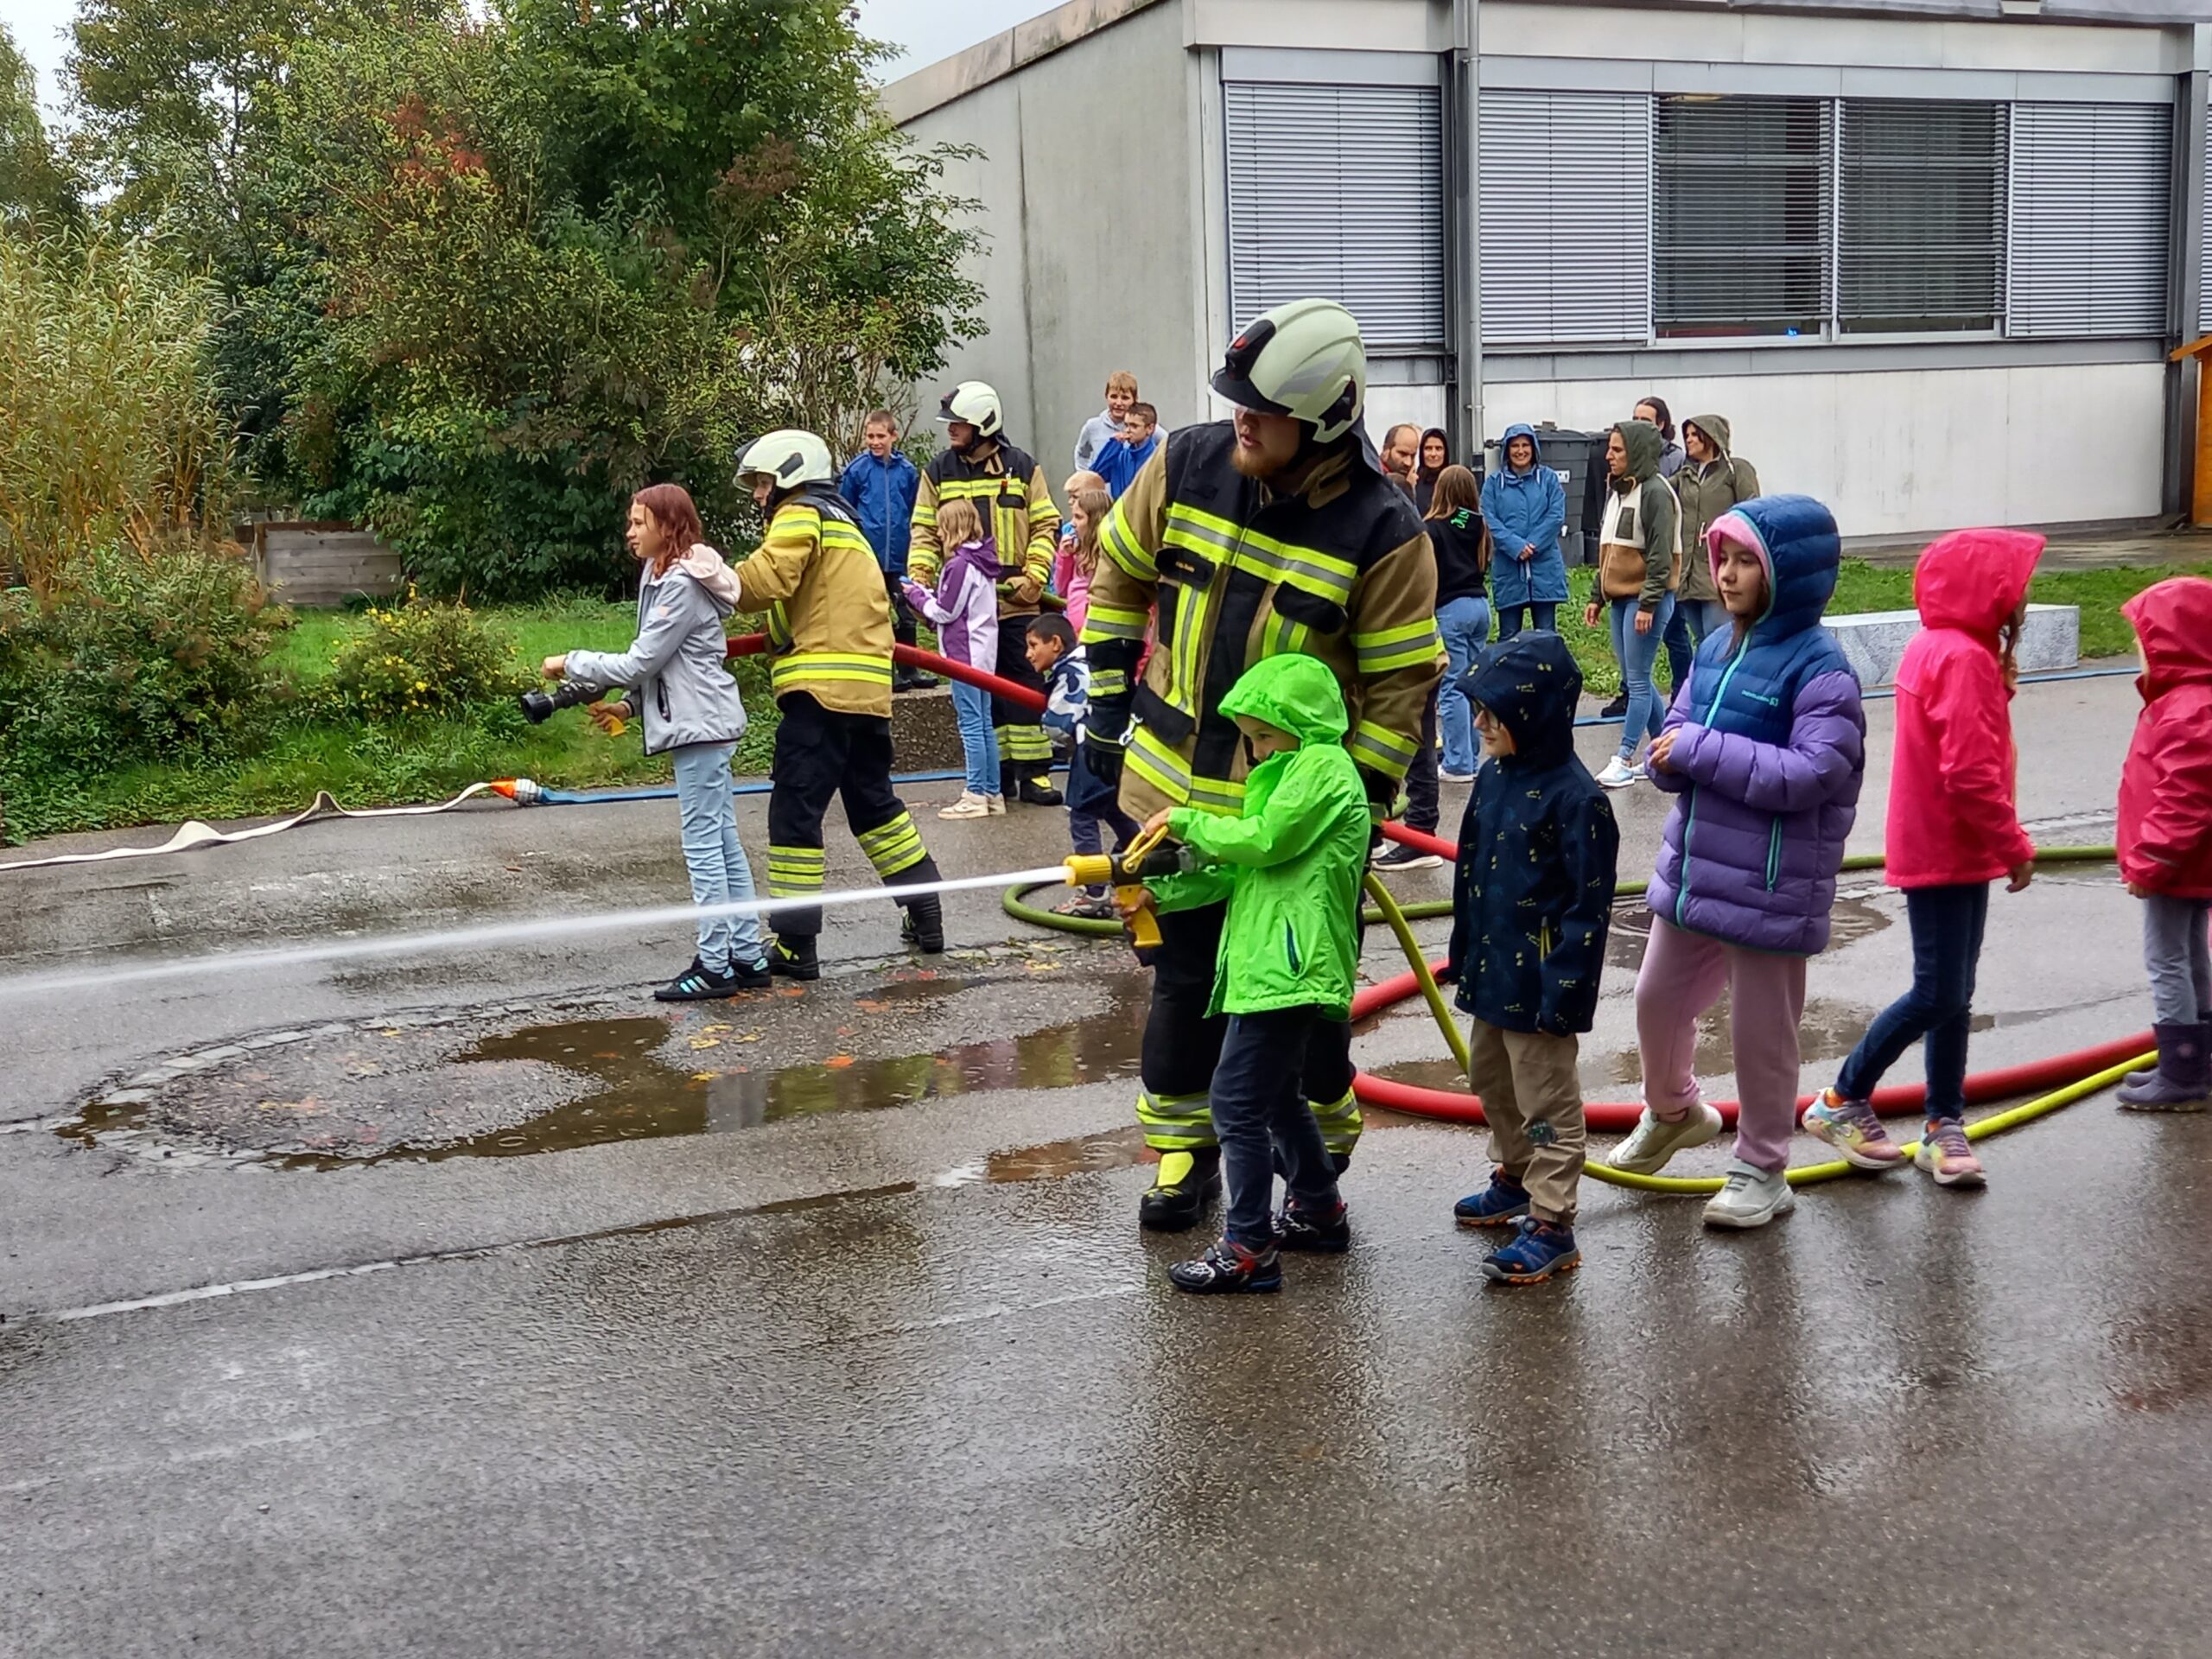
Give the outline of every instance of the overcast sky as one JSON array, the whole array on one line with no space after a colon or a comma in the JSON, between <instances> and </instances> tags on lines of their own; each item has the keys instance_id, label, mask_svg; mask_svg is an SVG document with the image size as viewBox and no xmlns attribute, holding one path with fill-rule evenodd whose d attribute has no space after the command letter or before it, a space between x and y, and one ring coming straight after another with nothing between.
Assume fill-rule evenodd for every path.
<instances>
[{"instance_id":1,"label":"overcast sky","mask_svg":"<svg viewBox=\"0 0 2212 1659\"><path fill-rule=\"evenodd\" d=\"M857 0L861 25L865 33L903 48L906 55L886 70L891 78L958 51L1052 7L1058 0ZM0 0L0 13L18 45L41 73L42 93L49 109L58 109L60 100L60 72L67 48L67 32L76 9L76 0Z\"/></svg>"}]
</instances>

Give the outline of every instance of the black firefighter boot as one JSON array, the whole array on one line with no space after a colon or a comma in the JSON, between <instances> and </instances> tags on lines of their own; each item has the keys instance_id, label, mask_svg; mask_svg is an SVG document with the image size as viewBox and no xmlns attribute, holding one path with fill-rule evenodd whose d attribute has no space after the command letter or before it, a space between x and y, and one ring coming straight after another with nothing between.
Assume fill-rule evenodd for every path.
<instances>
[{"instance_id":1,"label":"black firefighter boot","mask_svg":"<svg viewBox=\"0 0 2212 1659\"><path fill-rule=\"evenodd\" d=\"M1163 1153L1155 1183L1141 1198L1139 1221L1144 1230L1159 1231L1183 1231L1199 1224L1210 1203L1221 1192L1220 1147L1214 1146Z\"/></svg>"},{"instance_id":2,"label":"black firefighter boot","mask_svg":"<svg viewBox=\"0 0 2212 1659\"><path fill-rule=\"evenodd\" d=\"M1023 775L1020 781L1020 799L1026 804L1043 806L1058 806L1065 803L1065 795L1052 784L1049 770L1038 776ZM1039 766L1049 764L1039 762Z\"/></svg>"},{"instance_id":3,"label":"black firefighter boot","mask_svg":"<svg viewBox=\"0 0 2212 1659\"><path fill-rule=\"evenodd\" d=\"M1021 801L1021 768L1018 764L1002 759L1000 769L1001 793L1009 805Z\"/></svg>"},{"instance_id":4,"label":"black firefighter boot","mask_svg":"<svg viewBox=\"0 0 2212 1659\"><path fill-rule=\"evenodd\" d=\"M768 965L771 976L804 982L817 981L820 976L817 936L777 936L772 940L768 954Z\"/></svg>"},{"instance_id":5,"label":"black firefighter boot","mask_svg":"<svg viewBox=\"0 0 2212 1659\"><path fill-rule=\"evenodd\" d=\"M901 928L901 940L925 954L941 954L945 948L940 897L932 893L903 902Z\"/></svg>"}]
</instances>

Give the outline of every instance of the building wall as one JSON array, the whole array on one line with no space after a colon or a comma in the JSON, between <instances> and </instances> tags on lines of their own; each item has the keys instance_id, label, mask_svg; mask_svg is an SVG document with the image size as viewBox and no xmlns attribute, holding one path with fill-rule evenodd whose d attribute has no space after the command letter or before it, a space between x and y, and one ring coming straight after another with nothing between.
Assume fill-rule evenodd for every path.
<instances>
[{"instance_id":1,"label":"building wall","mask_svg":"<svg viewBox=\"0 0 2212 1659\"><path fill-rule=\"evenodd\" d=\"M2024 525L2143 518L2158 513L2164 435L2162 365L2144 362L2083 365L1679 378L1657 385L1630 380L1572 380L1492 385L1487 402L1491 437L1516 420L1599 430L1630 415L1640 396L1662 395L1676 417L1707 412L1730 419L1735 448L1755 465L1767 491L1808 493L1830 505L1846 537L1897 537L1977 524Z\"/></svg>"},{"instance_id":2,"label":"building wall","mask_svg":"<svg viewBox=\"0 0 2212 1659\"><path fill-rule=\"evenodd\" d=\"M989 239L974 270L987 293L982 312L988 332L953 356L943 379L984 378L998 387L1006 404L1009 435L1038 455L1056 493L1066 474L1080 423L1102 408L1105 375L1126 367L1171 427L1203 416L1191 359L1200 296L1194 244L1192 137L1180 5L1154 4L905 124L917 142L974 143L984 155L948 169L946 191L985 203L979 225ZM925 411L933 411L937 392L923 387Z\"/></svg>"}]
</instances>

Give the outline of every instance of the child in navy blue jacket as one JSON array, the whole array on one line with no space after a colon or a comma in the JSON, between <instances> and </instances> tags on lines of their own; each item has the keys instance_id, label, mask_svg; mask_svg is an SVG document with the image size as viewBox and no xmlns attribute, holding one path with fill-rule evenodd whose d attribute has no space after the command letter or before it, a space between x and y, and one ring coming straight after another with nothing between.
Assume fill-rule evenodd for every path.
<instances>
[{"instance_id":1,"label":"child in navy blue jacket","mask_svg":"<svg viewBox=\"0 0 2212 1659\"><path fill-rule=\"evenodd\" d=\"M1586 1135L1579 1073L1579 1036L1592 1025L1614 896L1618 835L1609 802L1573 749L1573 717L1582 678L1567 645L1555 632L1524 632L1485 650L1461 679L1490 764L1479 767L1460 833L1450 959L1458 974L1458 1006L1471 1014L1469 1083L1484 1103L1495 1169L1488 1187L1454 1205L1458 1224L1472 1228L1516 1227L1516 1236L1484 1262L1492 1282L1530 1284L1580 1264L1573 1229Z\"/></svg>"}]
</instances>

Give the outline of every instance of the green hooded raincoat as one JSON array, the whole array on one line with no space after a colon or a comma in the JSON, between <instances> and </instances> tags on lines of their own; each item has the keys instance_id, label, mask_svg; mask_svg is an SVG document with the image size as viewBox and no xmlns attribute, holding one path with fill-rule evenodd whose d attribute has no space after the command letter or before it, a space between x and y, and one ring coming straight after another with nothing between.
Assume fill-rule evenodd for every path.
<instances>
[{"instance_id":1,"label":"green hooded raincoat","mask_svg":"<svg viewBox=\"0 0 2212 1659\"><path fill-rule=\"evenodd\" d=\"M1238 817L1179 807L1169 816L1169 832L1229 881L1228 909L1209 1013L1249 1014L1313 1004L1336 1018L1345 1018L1353 993L1358 954L1357 915L1371 825L1364 784L1343 740L1349 725L1344 697L1332 671L1313 657L1289 652L1265 658L1244 673L1219 705L1224 715L1255 718L1300 737L1300 748L1270 757L1250 772Z\"/></svg>"}]
</instances>

